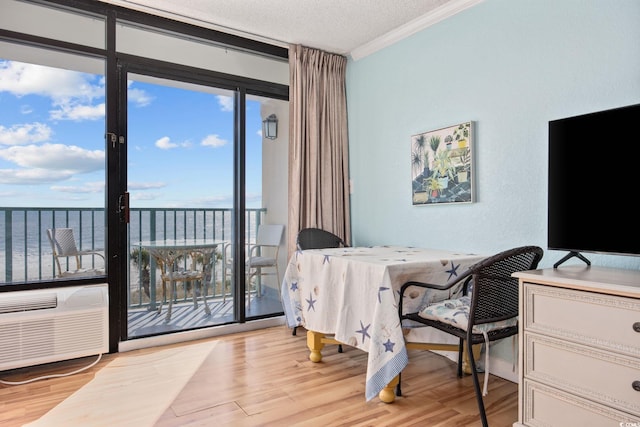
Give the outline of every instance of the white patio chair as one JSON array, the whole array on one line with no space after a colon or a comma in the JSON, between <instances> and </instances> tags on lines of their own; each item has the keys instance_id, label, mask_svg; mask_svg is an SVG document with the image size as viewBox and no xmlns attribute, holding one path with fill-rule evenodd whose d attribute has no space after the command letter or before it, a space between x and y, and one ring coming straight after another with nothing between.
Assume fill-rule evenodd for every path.
<instances>
[{"instance_id":1,"label":"white patio chair","mask_svg":"<svg viewBox=\"0 0 640 427\"><path fill-rule=\"evenodd\" d=\"M100 257L104 260L105 259L103 251L98 249L90 250L78 250L72 228L55 228L53 229L47 229L47 233L52 249L57 268L57 277L85 276L96 275L103 275L105 272L104 268L83 268L82 263L82 257L96 255ZM60 258L67 258L74 257L76 264L76 270L63 269L60 262Z\"/></svg>"},{"instance_id":2,"label":"white patio chair","mask_svg":"<svg viewBox=\"0 0 640 427\"><path fill-rule=\"evenodd\" d=\"M279 281L278 256L280 244L284 230L284 225L268 224L259 225L255 243L249 245L246 264L246 270L248 276L246 286L250 298L251 282L253 278L257 278L256 283L256 296L260 297L262 294L261 284L262 276L269 275L276 275L276 286L279 286ZM262 269L273 269L276 271L270 272L266 272ZM249 305L250 299L249 297L247 302Z\"/></svg>"},{"instance_id":3,"label":"white patio chair","mask_svg":"<svg viewBox=\"0 0 640 427\"><path fill-rule=\"evenodd\" d=\"M278 224L261 224L258 229L255 243L249 243L247 248L246 269L247 279L246 283L247 301L247 305L250 305L250 298L252 290L252 279L256 278L255 287L256 296L259 297L262 295L261 281L263 276L272 275L276 275L276 286L279 286L280 278L278 264L278 257L280 245L284 231L284 225ZM227 272L233 270L233 256L229 253L232 245L230 244L225 247L223 286L223 301L226 301ZM272 268L275 271L267 271Z\"/></svg>"}]
</instances>

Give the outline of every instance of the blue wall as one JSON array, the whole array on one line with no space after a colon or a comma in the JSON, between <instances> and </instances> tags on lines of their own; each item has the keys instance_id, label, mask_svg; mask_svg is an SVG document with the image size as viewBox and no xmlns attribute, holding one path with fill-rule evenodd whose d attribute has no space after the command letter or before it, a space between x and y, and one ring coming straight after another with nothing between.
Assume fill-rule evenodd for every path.
<instances>
[{"instance_id":1,"label":"blue wall","mask_svg":"<svg viewBox=\"0 0 640 427\"><path fill-rule=\"evenodd\" d=\"M547 127L550 120L632 104L640 103L640 0L486 0L479 4L397 43L357 61L350 60L347 70L353 245L394 244L420 246L489 254L515 246L533 244L546 248ZM475 203L413 206L411 191L411 135L466 122L474 121ZM596 265L640 269L640 257L585 254ZM593 153L607 162L623 151L623 142L611 140L612 153ZM566 253L547 250L541 267L549 267ZM639 144L637 131L630 142ZM581 264L576 258L566 264ZM602 179L599 171L592 179Z\"/></svg>"}]
</instances>

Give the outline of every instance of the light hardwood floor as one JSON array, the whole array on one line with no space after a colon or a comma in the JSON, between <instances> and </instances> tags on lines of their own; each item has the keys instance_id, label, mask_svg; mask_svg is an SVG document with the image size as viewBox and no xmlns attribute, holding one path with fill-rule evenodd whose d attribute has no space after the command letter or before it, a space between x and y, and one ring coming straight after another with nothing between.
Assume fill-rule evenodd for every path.
<instances>
[{"instance_id":1,"label":"light hardwood floor","mask_svg":"<svg viewBox=\"0 0 640 427\"><path fill-rule=\"evenodd\" d=\"M283 326L213 338L217 343L210 355L170 406L164 410L156 426L399 426L480 426L471 376L457 379L455 363L445 357L426 351L410 350L410 362L402 377L403 395L390 405L375 399L367 403L364 398L366 362L366 353L346 346L344 353L338 353L336 345L325 347L321 364L308 361L305 330L299 328L297 336L291 336L291 330ZM90 370L69 377L55 378L18 386L0 385L0 426L18 426L36 420L92 379L96 372L119 355L109 354ZM484 401L491 427L510 427L517 419L517 385L492 375L489 381L489 392ZM33 377L71 371L88 364L95 358L84 358L0 373L0 380L21 381ZM141 405L154 405L153 396L139 396ZM158 349L143 349L136 352L147 353ZM105 418L104 426L113 426Z\"/></svg>"}]
</instances>

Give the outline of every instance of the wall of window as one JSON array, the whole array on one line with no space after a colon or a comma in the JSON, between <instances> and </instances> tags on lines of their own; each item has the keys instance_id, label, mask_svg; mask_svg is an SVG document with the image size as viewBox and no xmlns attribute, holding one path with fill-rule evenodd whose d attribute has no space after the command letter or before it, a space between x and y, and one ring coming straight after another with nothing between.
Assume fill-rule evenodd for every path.
<instances>
[{"instance_id":1,"label":"wall of window","mask_svg":"<svg viewBox=\"0 0 640 427\"><path fill-rule=\"evenodd\" d=\"M4 282L0 290L6 291L59 286L67 284L109 282L111 300L110 317L124 319L125 313L117 307L126 302L119 286L128 281L129 267L121 255L129 253L128 230L123 223L124 211L121 203L128 188L128 161L126 136L127 118L123 115L125 99L145 102L143 92L137 92L119 79L122 68L133 67L139 72L178 82L188 77L187 83L239 94L231 105L235 152L231 159L234 172L229 178L243 184L247 175L245 153L247 114L245 103L249 100L261 100L260 115L271 111L269 98L280 113L280 139L261 146L263 179L261 210L273 206L268 215L269 222L286 224L286 209L281 206L286 190L286 146L288 79L287 53L284 49L106 4L98 1L63 0L35 1L5 0L0 17L0 91L6 90L12 64L43 65L64 75L84 76L85 80L79 79L80 86L92 77L94 85L86 85L94 97L83 105L85 114L93 112L91 139L99 142L93 149L102 159L103 180L94 180L92 203L83 204L85 199L59 198L62 218L57 224L74 225L65 209L90 208L104 211L98 220L98 242L105 252L104 273L95 277L58 278L54 272L35 276L15 275L13 264L4 257ZM244 227L248 196L243 185L233 185L232 209L239 213L235 215L236 225ZM39 221L38 250L49 264L52 258ZM0 189L0 207L5 211L21 204ZM6 228L0 240L5 249L15 244L14 231ZM111 349L127 334L123 330L111 330ZM86 127L88 122L77 116L66 124L77 128ZM86 138L76 141L66 136L66 149L81 147ZM247 317L244 309L236 309L234 321L244 322ZM55 78L51 78L42 92L53 93L56 86ZM78 243L94 248L96 241L86 241L86 232ZM247 236L239 231L234 237L236 243L243 243ZM6 162L11 147L0 145ZM28 185L29 174L16 175L25 181L17 184ZM0 123L0 131L11 129L12 123ZM166 144L185 143L189 141L165 141ZM0 110L9 106L3 104L0 92ZM60 170L66 159L59 159ZM22 230L29 229L35 225L24 225ZM12 103L13 113L19 113ZM4 175L0 172L0 187ZM67 104L67 113L73 113Z\"/></svg>"}]
</instances>

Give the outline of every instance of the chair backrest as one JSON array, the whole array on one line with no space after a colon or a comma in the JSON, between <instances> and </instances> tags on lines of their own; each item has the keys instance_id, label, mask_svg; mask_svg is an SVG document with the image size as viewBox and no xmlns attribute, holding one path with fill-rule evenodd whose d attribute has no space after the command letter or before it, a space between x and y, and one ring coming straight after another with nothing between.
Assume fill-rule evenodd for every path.
<instances>
[{"instance_id":1,"label":"chair backrest","mask_svg":"<svg viewBox=\"0 0 640 427\"><path fill-rule=\"evenodd\" d=\"M523 246L504 251L483 260L471 267L473 280L471 299L470 316L469 320L473 325L485 323L489 323L512 318L518 315L518 302L519 280L511 275L515 272L536 269L543 256L543 250L536 246Z\"/></svg>"},{"instance_id":2,"label":"chair backrest","mask_svg":"<svg viewBox=\"0 0 640 427\"><path fill-rule=\"evenodd\" d=\"M261 246L273 246L278 247L282 239L284 229L284 225L278 224L261 224L258 228L256 239L256 245Z\"/></svg>"},{"instance_id":3,"label":"chair backrest","mask_svg":"<svg viewBox=\"0 0 640 427\"><path fill-rule=\"evenodd\" d=\"M47 234L51 244L55 256L64 257L77 255L78 251L73 231L71 228L56 228L52 229L47 229Z\"/></svg>"},{"instance_id":4,"label":"chair backrest","mask_svg":"<svg viewBox=\"0 0 640 427\"><path fill-rule=\"evenodd\" d=\"M317 228L305 228L300 230L297 236L296 246L301 250L311 249L334 248L342 247L346 246L345 242L338 236L328 231Z\"/></svg>"}]
</instances>

